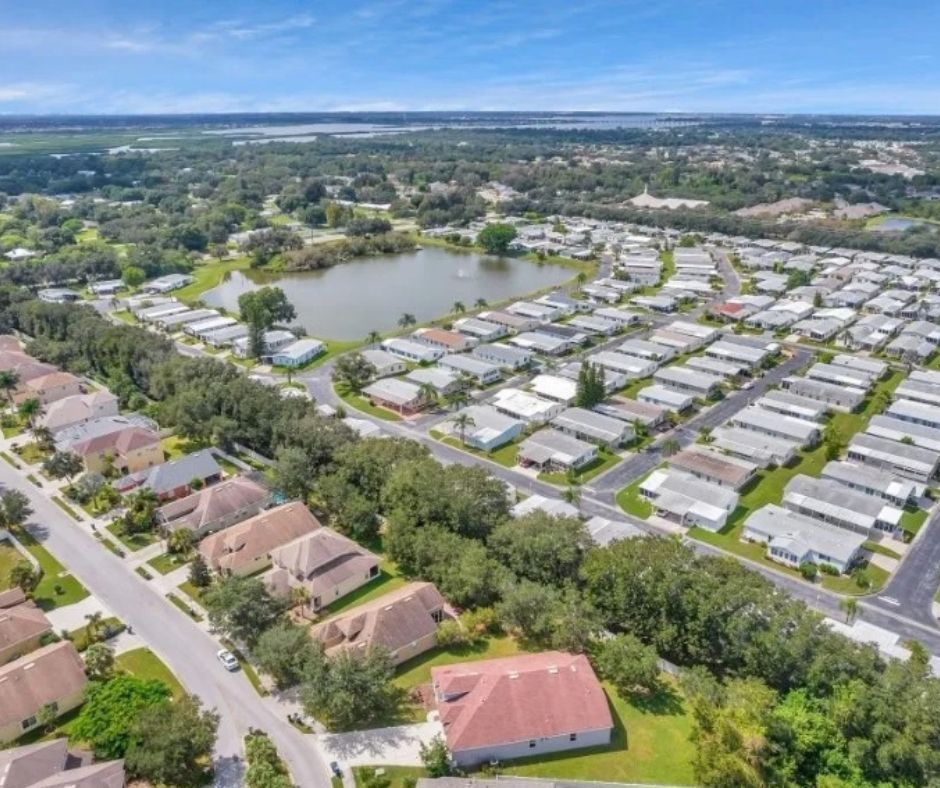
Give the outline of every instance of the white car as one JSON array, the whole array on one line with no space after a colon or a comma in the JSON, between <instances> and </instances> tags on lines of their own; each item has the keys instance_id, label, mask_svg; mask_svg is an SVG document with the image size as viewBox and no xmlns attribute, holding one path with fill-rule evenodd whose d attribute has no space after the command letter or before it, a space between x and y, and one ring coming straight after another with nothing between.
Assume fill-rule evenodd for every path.
<instances>
[{"instance_id":1,"label":"white car","mask_svg":"<svg viewBox=\"0 0 940 788\"><path fill-rule=\"evenodd\" d=\"M238 670L239 666L238 660L232 652L224 649L217 652L217 658L225 669L231 672Z\"/></svg>"}]
</instances>

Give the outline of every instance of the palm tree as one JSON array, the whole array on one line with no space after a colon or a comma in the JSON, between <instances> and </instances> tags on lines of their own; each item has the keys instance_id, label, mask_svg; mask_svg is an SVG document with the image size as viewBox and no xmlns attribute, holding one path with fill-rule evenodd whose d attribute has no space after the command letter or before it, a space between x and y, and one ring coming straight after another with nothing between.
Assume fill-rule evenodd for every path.
<instances>
[{"instance_id":1,"label":"palm tree","mask_svg":"<svg viewBox=\"0 0 940 788\"><path fill-rule=\"evenodd\" d=\"M84 615L87 622L85 629L86 629L86 640L90 643L96 642L100 640L101 630L105 627L103 613L97 610L96 612Z\"/></svg>"},{"instance_id":2,"label":"palm tree","mask_svg":"<svg viewBox=\"0 0 940 788\"><path fill-rule=\"evenodd\" d=\"M845 615L845 620L847 624L852 624L857 619L859 612L859 607L858 602L855 598L847 597L840 601L840 608Z\"/></svg>"},{"instance_id":3,"label":"palm tree","mask_svg":"<svg viewBox=\"0 0 940 788\"><path fill-rule=\"evenodd\" d=\"M459 314L466 312L466 308L463 302L458 300L453 303L452 308L452 312Z\"/></svg>"},{"instance_id":4,"label":"palm tree","mask_svg":"<svg viewBox=\"0 0 940 788\"><path fill-rule=\"evenodd\" d=\"M562 492L562 499L566 502L572 505L577 505L581 497L581 492L576 486L570 485Z\"/></svg>"},{"instance_id":5,"label":"palm tree","mask_svg":"<svg viewBox=\"0 0 940 788\"><path fill-rule=\"evenodd\" d=\"M44 451L52 451L54 447L54 439L51 430L47 427L37 423L32 429L32 433L35 440L40 449Z\"/></svg>"},{"instance_id":6,"label":"palm tree","mask_svg":"<svg viewBox=\"0 0 940 788\"><path fill-rule=\"evenodd\" d=\"M366 340L366 344L373 346L378 345L381 340L381 334L375 330L371 330L367 335Z\"/></svg>"},{"instance_id":7,"label":"palm tree","mask_svg":"<svg viewBox=\"0 0 940 788\"><path fill-rule=\"evenodd\" d=\"M26 420L31 430L35 420L42 412L42 406L40 401L35 398L30 398L19 404L18 411L19 415Z\"/></svg>"},{"instance_id":8,"label":"palm tree","mask_svg":"<svg viewBox=\"0 0 940 788\"><path fill-rule=\"evenodd\" d=\"M421 384L418 389L418 397L430 404L436 403L438 398L438 390L431 384L426 382Z\"/></svg>"},{"instance_id":9,"label":"palm tree","mask_svg":"<svg viewBox=\"0 0 940 788\"><path fill-rule=\"evenodd\" d=\"M486 299L482 297L478 297L475 302L475 307L478 309L482 309L487 307L488 303Z\"/></svg>"},{"instance_id":10,"label":"palm tree","mask_svg":"<svg viewBox=\"0 0 940 788\"><path fill-rule=\"evenodd\" d=\"M703 443L707 444L712 442L712 427L704 426L699 430L699 434L701 438Z\"/></svg>"},{"instance_id":11,"label":"palm tree","mask_svg":"<svg viewBox=\"0 0 940 788\"><path fill-rule=\"evenodd\" d=\"M5 393L11 406L13 403L12 396L20 381L19 375L14 371L10 370L0 371L0 387Z\"/></svg>"},{"instance_id":12,"label":"palm tree","mask_svg":"<svg viewBox=\"0 0 940 788\"><path fill-rule=\"evenodd\" d=\"M467 405L470 401L470 397L467 391L461 388L451 393L446 396L446 402L456 410Z\"/></svg>"},{"instance_id":13,"label":"palm tree","mask_svg":"<svg viewBox=\"0 0 940 788\"><path fill-rule=\"evenodd\" d=\"M466 446L465 435L467 428L475 426L475 422L472 416L466 413L459 413L452 420L452 422L459 433L461 444Z\"/></svg>"},{"instance_id":14,"label":"palm tree","mask_svg":"<svg viewBox=\"0 0 940 788\"><path fill-rule=\"evenodd\" d=\"M415 325L417 321L414 315L410 313L403 313L398 321L398 325L402 328L406 328L410 326Z\"/></svg>"},{"instance_id":15,"label":"palm tree","mask_svg":"<svg viewBox=\"0 0 940 788\"><path fill-rule=\"evenodd\" d=\"M676 438L670 437L663 441L661 445L661 452L664 457L669 457L677 453L681 450L681 446L679 442Z\"/></svg>"},{"instance_id":16,"label":"palm tree","mask_svg":"<svg viewBox=\"0 0 940 788\"><path fill-rule=\"evenodd\" d=\"M587 275L585 271L581 271L576 275L576 280L578 287L578 291L580 292L583 286L587 280Z\"/></svg>"},{"instance_id":17,"label":"palm tree","mask_svg":"<svg viewBox=\"0 0 940 788\"><path fill-rule=\"evenodd\" d=\"M295 610L300 608L301 614L304 607L309 604L311 597L310 591L305 586L297 586L290 589L290 601L292 606Z\"/></svg>"}]
</instances>

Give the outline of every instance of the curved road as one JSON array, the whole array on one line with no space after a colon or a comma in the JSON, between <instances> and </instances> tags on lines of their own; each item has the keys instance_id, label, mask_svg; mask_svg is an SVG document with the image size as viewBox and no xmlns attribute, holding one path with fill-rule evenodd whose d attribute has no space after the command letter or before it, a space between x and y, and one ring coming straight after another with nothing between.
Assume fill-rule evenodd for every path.
<instances>
[{"instance_id":1,"label":"curved road","mask_svg":"<svg viewBox=\"0 0 940 788\"><path fill-rule=\"evenodd\" d=\"M5 462L0 462L0 488L17 489L27 495L34 512L27 527L82 583L102 605L133 629L170 668L189 692L198 696L207 707L216 709L221 715L216 748L216 785L231 788L242 785L241 772L242 739L250 726L269 732L288 765L295 782L304 788L327 788L331 783L327 768L311 741L289 724L271 700L259 696L241 672L229 673L222 668L215 656L221 645L177 610L127 564L108 551L45 495Z\"/></svg>"}]
</instances>

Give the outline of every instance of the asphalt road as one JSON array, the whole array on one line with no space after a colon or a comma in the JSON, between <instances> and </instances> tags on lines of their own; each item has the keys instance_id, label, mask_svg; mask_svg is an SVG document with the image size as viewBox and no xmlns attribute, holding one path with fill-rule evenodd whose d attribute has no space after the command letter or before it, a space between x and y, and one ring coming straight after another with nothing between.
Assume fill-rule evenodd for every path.
<instances>
[{"instance_id":1,"label":"asphalt road","mask_svg":"<svg viewBox=\"0 0 940 788\"><path fill-rule=\"evenodd\" d=\"M166 601L125 563L105 549L62 510L6 463L0 462L0 488L19 490L27 495L34 512L27 526L31 532L66 566L105 607L133 629L169 667L189 692L198 696L207 707L216 709L221 716L216 747L216 785L231 788L242 785L242 740L250 726L269 732L286 761L297 784L306 788L326 788L331 784L327 768L309 740L279 715L271 702L260 698L241 672L228 673L219 664L216 654L221 645Z\"/></svg>"}]
</instances>

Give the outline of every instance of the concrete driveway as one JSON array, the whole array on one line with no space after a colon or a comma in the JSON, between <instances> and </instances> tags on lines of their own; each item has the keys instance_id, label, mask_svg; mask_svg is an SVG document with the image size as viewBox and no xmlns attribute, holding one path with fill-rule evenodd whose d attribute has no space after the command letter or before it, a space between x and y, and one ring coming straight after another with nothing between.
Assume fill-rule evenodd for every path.
<instances>
[{"instance_id":1,"label":"concrete driveway","mask_svg":"<svg viewBox=\"0 0 940 788\"><path fill-rule=\"evenodd\" d=\"M336 734L323 734L317 737L317 743L326 761L336 761L345 766L382 765L421 766L420 745L429 743L437 735L443 736L443 727L437 720L418 724Z\"/></svg>"}]
</instances>

